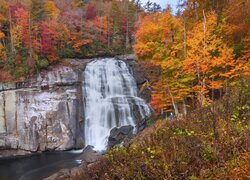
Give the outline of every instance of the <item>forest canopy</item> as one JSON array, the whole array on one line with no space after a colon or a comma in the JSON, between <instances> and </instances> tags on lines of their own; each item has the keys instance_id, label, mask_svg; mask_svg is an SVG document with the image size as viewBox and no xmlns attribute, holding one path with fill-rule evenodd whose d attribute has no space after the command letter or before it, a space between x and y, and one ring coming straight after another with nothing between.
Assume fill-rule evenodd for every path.
<instances>
[{"instance_id":1,"label":"forest canopy","mask_svg":"<svg viewBox=\"0 0 250 180\"><path fill-rule=\"evenodd\" d=\"M26 0L14 1L0 0L0 67L1 71L0 76L0 81L7 81L12 78L17 79L25 76L41 68L46 67L50 64L58 61L63 58L80 58L121 54L131 52L134 32L142 9L139 2L124 0L125 1L107 0L99 0L83 1L75 0L71 1L65 0Z\"/></svg>"},{"instance_id":2,"label":"forest canopy","mask_svg":"<svg viewBox=\"0 0 250 180\"><path fill-rule=\"evenodd\" d=\"M113 56L118 54L135 53L141 61L147 62L149 67L160 67L160 76L152 81L147 82L143 87L150 87L153 91L151 104L156 111L161 114L171 111L178 115L179 113L186 114L187 110L198 105L203 107L208 105L215 99L227 93L229 87L237 86L247 80L250 70L249 64L250 8L250 2L246 0L215 0L211 1L205 0L179 0L178 10L174 15L171 11L171 6L163 7L149 1L144 5L138 0L134 1L124 0L95 0L83 1L75 0L71 1L65 0L14 0L10 1L0 0L0 81L19 81L54 63L56 63L64 58L80 58L102 56Z\"/></svg>"},{"instance_id":3,"label":"forest canopy","mask_svg":"<svg viewBox=\"0 0 250 180\"><path fill-rule=\"evenodd\" d=\"M250 14L250 2L246 0L218 1L188 0L179 2L179 6L182 11L179 10L176 16L171 15L171 7L162 12L150 13L146 15L141 19L140 24L136 32L134 49L140 60L152 63L151 66L159 66L161 69L161 76L148 84L153 90L153 92L151 104L160 115L172 111L177 115L182 114L186 115L188 110L197 107L205 107L211 104L211 102L225 94L227 94L230 87L242 86L240 84L248 84L250 68L249 58Z\"/></svg>"}]
</instances>

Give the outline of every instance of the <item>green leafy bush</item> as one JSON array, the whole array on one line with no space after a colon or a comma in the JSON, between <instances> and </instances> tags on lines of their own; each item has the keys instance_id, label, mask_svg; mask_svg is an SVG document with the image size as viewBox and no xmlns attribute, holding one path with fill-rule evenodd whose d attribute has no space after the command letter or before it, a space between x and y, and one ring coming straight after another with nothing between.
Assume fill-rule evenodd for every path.
<instances>
[{"instance_id":1,"label":"green leafy bush","mask_svg":"<svg viewBox=\"0 0 250 180\"><path fill-rule=\"evenodd\" d=\"M40 69L45 68L49 66L49 63L47 59L43 58L43 59L38 60L36 64L37 68Z\"/></svg>"}]
</instances>

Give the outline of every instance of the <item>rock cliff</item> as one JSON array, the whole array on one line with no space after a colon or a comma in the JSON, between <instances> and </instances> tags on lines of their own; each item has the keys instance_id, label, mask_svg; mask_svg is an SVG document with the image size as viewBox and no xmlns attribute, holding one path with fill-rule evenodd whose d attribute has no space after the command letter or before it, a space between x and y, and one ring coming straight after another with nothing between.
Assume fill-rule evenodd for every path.
<instances>
[{"instance_id":1,"label":"rock cliff","mask_svg":"<svg viewBox=\"0 0 250 180\"><path fill-rule=\"evenodd\" d=\"M65 150L84 145L80 135L81 131L80 127L83 121L81 109L82 111L82 72L86 64L90 60L72 60L66 59L60 65L51 66L50 68L39 73L36 77L28 78L25 82L0 84L0 148L21 149L31 151L60 150Z\"/></svg>"}]
</instances>

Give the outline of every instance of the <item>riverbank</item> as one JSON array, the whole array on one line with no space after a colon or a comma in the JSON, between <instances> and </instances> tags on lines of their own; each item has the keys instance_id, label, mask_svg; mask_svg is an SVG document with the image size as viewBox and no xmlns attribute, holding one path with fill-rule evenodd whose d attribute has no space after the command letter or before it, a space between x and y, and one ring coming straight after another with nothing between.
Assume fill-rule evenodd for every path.
<instances>
[{"instance_id":1,"label":"riverbank","mask_svg":"<svg viewBox=\"0 0 250 180\"><path fill-rule=\"evenodd\" d=\"M13 158L20 157L32 154L31 152L22 150L15 150L9 149L11 150L0 150L0 160L2 159L9 158Z\"/></svg>"},{"instance_id":2,"label":"riverbank","mask_svg":"<svg viewBox=\"0 0 250 180\"><path fill-rule=\"evenodd\" d=\"M21 152L15 151L11 151L7 154L13 153L8 158L7 156L0 158L0 179L9 180L17 180L21 179L26 180L41 180L46 177L47 177L56 172L64 168L71 168L79 166L82 162L81 155L83 154L83 150L74 150L70 151L63 151L36 153ZM8 152L6 150L0 153Z\"/></svg>"}]
</instances>

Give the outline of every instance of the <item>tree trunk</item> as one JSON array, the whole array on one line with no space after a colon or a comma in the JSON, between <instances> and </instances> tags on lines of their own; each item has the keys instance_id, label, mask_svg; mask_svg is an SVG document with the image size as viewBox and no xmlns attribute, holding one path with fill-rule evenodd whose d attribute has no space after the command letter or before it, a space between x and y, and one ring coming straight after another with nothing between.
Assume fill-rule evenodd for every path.
<instances>
[{"instance_id":1,"label":"tree trunk","mask_svg":"<svg viewBox=\"0 0 250 180\"><path fill-rule=\"evenodd\" d=\"M107 38L108 48L110 48L111 41L110 34L110 26L109 28L110 25L108 17L107 19Z\"/></svg>"},{"instance_id":2,"label":"tree trunk","mask_svg":"<svg viewBox=\"0 0 250 180\"><path fill-rule=\"evenodd\" d=\"M206 30L207 26L206 28L207 24L207 21L204 9L203 11L203 19L204 17L203 22L203 28L204 38L203 36L204 40L203 38L204 42L204 49L207 47L206 42L206 32L207 28Z\"/></svg>"},{"instance_id":3,"label":"tree trunk","mask_svg":"<svg viewBox=\"0 0 250 180\"><path fill-rule=\"evenodd\" d=\"M29 39L29 55L31 59L32 57L33 52L32 39L32 32L31 25L32 27L31 22L32 24L30 15L29 13L29 34L30 32L29 36L30 34Z\"/></svg>"},{"instance_id":4,"label":"tree trunk","mask_svg":"<svg viewBox=\"0 0 250 180\"><path fill-rule=\"evenodd\" d=\"M185 98L183 98L183 112L185 119L187 115L187 109L186 105Z\"/></svg>"},{"instance_id":5,"label":"tree trunk","mask_svg":"<svg viewBox=\"0 0 250 180\"><path fill-rule=\"evenodd\" d=\"M205 103L205 94L204 90L206 89L206 77L204 77L205 75L203 74L203 78L201 79L200 80L201 90L200 95L201 107L204 107ZM205 12L203 9L203 40L204 45L203 49L205 50L207 48L206 39L207 22Z\"/></svg>"},{"instance_id":6,"label":"tree trunk","mask_svg":"<svg viewBox=\"0 0 250 180\"><path fill-rule=\"evenodd\" d=\"M183 36L184 44L183 48L184 52L184 58L186 58L187 54L187 41L186 28L186 22L184 18L184 38Z\"/></svg>"},{"instance_id":7,"label":"tree trunk","mask_svg":"<svg viewBox=\"0 0 250 180\"><path fill-rule=\"evenodd\" d=\"M10 30L10 39L11 53L13 55L15 55L16 51L15 52L14 41L12 31L13 27L12 26L12 19L10 9L9 7L9 16Z\"/></svg>"},{"instance_id":8,"label":"tree trunk","mask_svg":"<svg viewBox=\"0 0 250 180\"><path fill-rule=\"evenodd\" d=\"M126 42L125 43L126 49L127 51L130 47L129 36L129 12L128 1L126 4L127 14L126 29Z\"/></svg>"},{"instance_id":9,"label":"tree trunk","mask_svg":"<svg viewBox=\"0 0 250 180\"><path fill-rule=\"evenodd\" d=\"M178 108L178 106L171 92L169 86L168 88L169 93L172 103L173 107L174 107L175 114L178 118L179 113Z\"/></svg>"},{"instance_id":10,"label":"tree trunk","mask_svg":"<svg viewBox=\"0 0 250 180\"><path fill-rule=\"evenodd\" d=\"M207 79L203 78L202 83L201 89L202 87L201 92L201 106L204 107L205 103L205 97L206 99L204 90L206 87L206 80Z\"/></svg>"}]
</instances>

